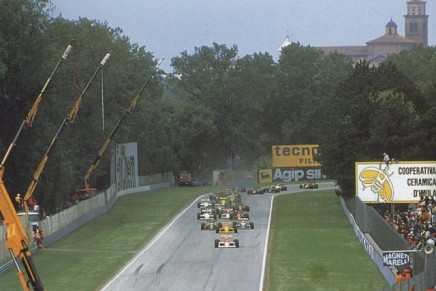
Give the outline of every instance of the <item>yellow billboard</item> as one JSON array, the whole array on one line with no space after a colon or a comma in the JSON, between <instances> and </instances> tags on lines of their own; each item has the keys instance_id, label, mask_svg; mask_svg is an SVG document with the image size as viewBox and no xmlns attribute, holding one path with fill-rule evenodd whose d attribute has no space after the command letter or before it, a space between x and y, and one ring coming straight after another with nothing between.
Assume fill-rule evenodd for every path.
<instances>
[{"instance_id":1,"label":"yellow billboard","mask_svg":"<svg viewBox=\"0 0 436 291\"><path fill-rule=\"evenodd\" d=\"M319 146L315 144L311 144L307 145L272 145L272 164L273 168L286 167L321 167L320 163L314 160L315 155L319 152Z\"/></svg>"},{"instance_id":2,"label":"yellow billboard","mask_svg":"<svg viewBox=\"0 0 436 291\"><path fill-rule=\"evenodd\" d=\"M272 169L262 169L260 170L259 171L259 175L258 180L259 178L259 183L264 184L271 183L273 182L272 175Z\"/></svg>"}]
</instances>

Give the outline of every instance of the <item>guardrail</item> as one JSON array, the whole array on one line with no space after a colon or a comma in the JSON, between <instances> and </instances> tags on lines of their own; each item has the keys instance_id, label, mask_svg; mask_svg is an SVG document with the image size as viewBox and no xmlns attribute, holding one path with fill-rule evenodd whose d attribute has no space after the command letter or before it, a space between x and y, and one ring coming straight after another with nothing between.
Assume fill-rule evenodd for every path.
<instances>
[{"instance_id":1,"label":"guardrail","mask_svg":"<svg viewBox=\"0 0 436 291\"><path fill-rule=\"evenodd\" d=\"M90 199L84 200L79 203L56 214L48 217L40 221L40 229L44 231L45 239L47 246L59 240L84 224L101 215L109 211L114 204L117 198L124 195L153 190L173 186L174 181L171 173L160 174L152 175L152 177L140 179L139 187L123 190L117 192L115 183L105 191L100 192ZM4 225L0 225L0 276L14 266L9 253L5 246L6 229ZM29 238L32 238L32 226L28 223L26 215L21 217L21 219L27 230ZM38 250L36 245L31 244L32 254ZM141 182L153 182L156 184L146 185L142 184Z\"/></svg>"}]
</instances>

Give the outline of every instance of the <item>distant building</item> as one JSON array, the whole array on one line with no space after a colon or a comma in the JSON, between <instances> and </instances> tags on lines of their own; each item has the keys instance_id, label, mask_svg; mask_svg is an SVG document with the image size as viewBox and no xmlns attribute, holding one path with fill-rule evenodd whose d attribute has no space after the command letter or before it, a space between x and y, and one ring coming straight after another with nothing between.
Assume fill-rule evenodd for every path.
<instances>
[{"instance_id":1,"label":"distant building","mask_svg":"<svg viewBox=\"0 0 436 291\"><path fill-rule=\"evenodd\" d=\"M284 41L280 47L279 50L281 52L283 48L291 44L290 37L289 39L289 35L288 32Z\"/></svg>"},{"instance_id":2,"label":"distant building","mask_svg":"<svg viewBox=\"0 0 436 291\"><path fill-rule=\"evenodd\" d=\"M410 49L419 43L428 47L428 15L426 15L426 2L422 0L411 0L407 2L407 14L404 15L405 21L405 37L399 35L397 31L397 24L391 19L386 25L385 34L370 41L366 42L366 46L338 46L316 47L322 51L325 55L335 52L341 53L349 57L355 62L365 60L376 66L381 62L385 60L388 55L396 53L406 49ZM279 51L291 43L288 34L284 42L280 47Z\"/></svg>"}]
</instances>

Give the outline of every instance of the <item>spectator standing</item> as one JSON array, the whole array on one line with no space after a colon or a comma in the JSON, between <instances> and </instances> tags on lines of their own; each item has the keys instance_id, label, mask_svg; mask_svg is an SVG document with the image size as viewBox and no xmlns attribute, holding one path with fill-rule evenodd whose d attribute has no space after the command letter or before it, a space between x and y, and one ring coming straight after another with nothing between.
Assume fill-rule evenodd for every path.
<instances>
[{"instance_id":1,"label":"spectator standing","mask_svg":"<svg viewBox=\"0 0 436 291\"><path fill-rule=\"evenodd\" d=\"M16 204L17 202L17 206L19 210L19 211L23 211L24 209L23 200L20 193L18 193L15 198Z\"/></svg>"},{"instance_id":2,"label":"spectator standing","mask_svg":"<svg viewBox=\"0 0 436 291\"><path fill-rule=\"evenodd\" d=\"M387 153L383 153L383 161L385 162L386 166L387 169L389 166L390 159Z\"/></svg>"},{"instance_id":3,"label":"spectator standing","mask_svg":"<svg viewBox=\"0 0 436 291\"><path fill-rule=\"evenodd\" d=\"M39 248L45 249L45 246L43 232L38 228L36 228L33 232L32 236L38 247Z\"/></svg>"},{"instance_id":4,"label":"spectator standing","mask_svg":"<svg viewBox=\"0 0 436 291\"><path fill-rule=\"evenodd\" d=\"M433 204L432 213L432 223L435 224L436 224L436 204Z\"/></svg>"},{"instance_id":5,"label":"spectator standing","mask_svg":"<svg viewBox=\"0 0 436 291\"><path fill-rule=\"evenodd\" d=\"M406 267L403 269L402 278L403 276L403 281L406 281L412 278L413 277L412 273L412 269L408 267Z\"/></svg>"}]
</instances>

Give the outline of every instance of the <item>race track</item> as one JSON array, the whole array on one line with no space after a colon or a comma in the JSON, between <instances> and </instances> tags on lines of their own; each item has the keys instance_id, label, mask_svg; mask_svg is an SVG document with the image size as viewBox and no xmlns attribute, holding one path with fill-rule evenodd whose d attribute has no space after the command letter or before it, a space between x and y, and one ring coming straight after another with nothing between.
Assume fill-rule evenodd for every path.
<instances>
[{"instance_id":1,"label":"race track","mask_svg":"<svg viewBox=\"0 0 436 291\"><path fill-rule=\"evenodd\" d=\"M242 193L242 202L250 206L250 221L254 221L254 229L239 230L233 237L240 240L240 248L214 248L214 241L219 235L213 230L201 230L200 226L201 220L197 220L198 207L196 201L181 213L171 222L115 276L100 290L104 291L137 290L157 291L180 290L198 291L211 290L217 291L224 290L235 290L254 291L262 290L263 278L263 265L265 261L266 244L270 213L272 193L266 193L262 195L249 195ZM280 195L301 191L298 185L288 186L288 191L282 191ZM319 183L319 189L334 188L333 183ZM207 194L201 198L208 198Z\"/></svg>"}]
</instances>

